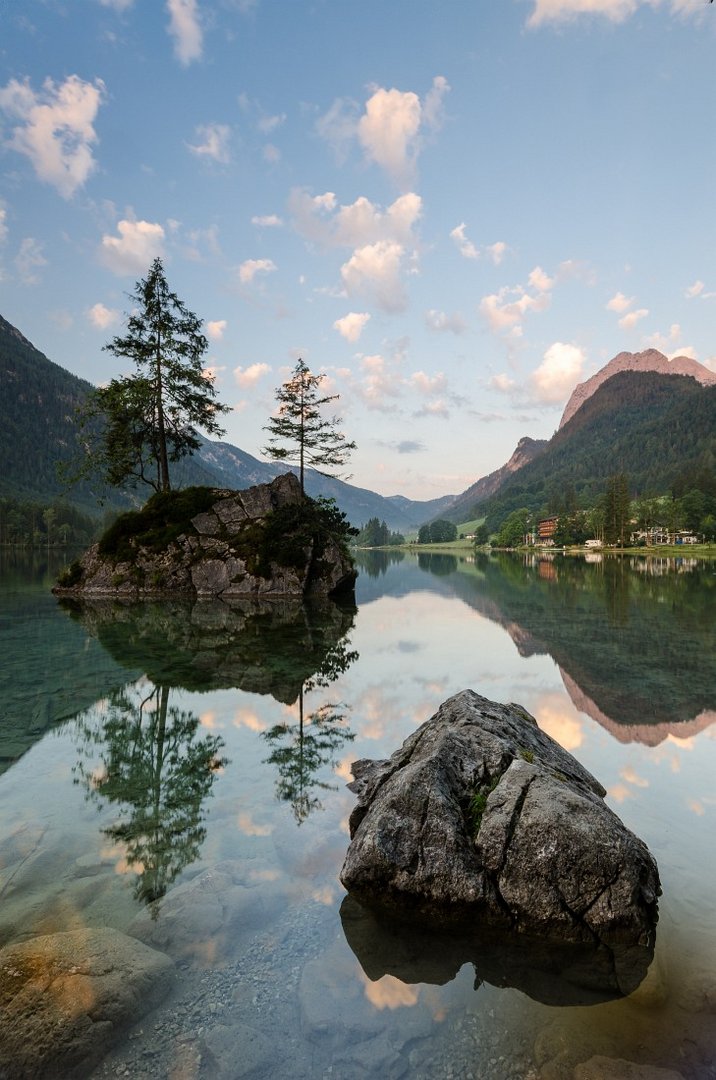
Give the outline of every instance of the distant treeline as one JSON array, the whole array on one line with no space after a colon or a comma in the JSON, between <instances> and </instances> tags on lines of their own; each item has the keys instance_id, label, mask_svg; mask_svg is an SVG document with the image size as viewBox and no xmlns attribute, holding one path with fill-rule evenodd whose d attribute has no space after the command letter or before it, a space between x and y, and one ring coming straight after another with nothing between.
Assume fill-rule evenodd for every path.
<instances>
[{"instance_id":1,"label":"distant treeline","mask_svg":"<svg viewBox=\"0 0 716 1080\"><path fill-rule=\"evenodd\" d=\"M45 505L7 497L0 497L0 545L61 547L90 544L102 530L106 522L83 513L74 506L60 501Z\"/></svg>"}]
</instances>

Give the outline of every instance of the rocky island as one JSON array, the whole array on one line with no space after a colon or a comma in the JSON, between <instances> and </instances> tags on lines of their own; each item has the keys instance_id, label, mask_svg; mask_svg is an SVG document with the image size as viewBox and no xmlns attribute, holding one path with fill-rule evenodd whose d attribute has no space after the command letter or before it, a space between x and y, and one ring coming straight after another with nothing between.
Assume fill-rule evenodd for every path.
<instances>
[{"instance_id":1,"label":"rocky island","mask_svg":"<svg viewBox=\"0 0 716 1080\"><path fill-rule=\"evenodd\" d=\"M52 591L61 596L139 598L179 596L192 598L253 599L328 597L352 593L356 574L346 543L351 528L334 505L304 497L297 478L289 472L266 484L239 491L199 488L157 494L140 510L123 514L91 548L65 571Z\"/></svg>"}]
</instances>

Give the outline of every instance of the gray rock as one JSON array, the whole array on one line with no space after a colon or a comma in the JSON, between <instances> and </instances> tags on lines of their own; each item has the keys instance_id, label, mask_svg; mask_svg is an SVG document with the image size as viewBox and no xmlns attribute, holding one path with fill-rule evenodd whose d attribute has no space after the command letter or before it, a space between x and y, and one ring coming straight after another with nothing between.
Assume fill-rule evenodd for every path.
<instances>
[{"instance_id":1,"label":"gray rock","mask_svg":"<svg viewBox=\"0 0 716 1080\"><path fill-rule=\"evenodd\" d=\"M40 1080L59 1077L85 1077L127 1027L155 1007L169 991L175 966L168 957L112 929L86 929L38 937L0 950L0 1009L3 1019L0 1029L0 1076L19 1080Z\"/></svg>"},{"instance_id":2,"label":"gray rock","mask_svg":"<svg viewBox=\"0 0 716 1080\"><path fill-rule=\"evenodd\" d=\"M349 786L359 797L350 820L351 842L341 874L343 885L360 901L433 922L492 924L548 939L615 946L654 943L659 887L658 869L650 853L603 802L604 788L570 755L541 730L532 717L518 706L496 704L467 689L451 698L386 761L358 761L353 766L354 782Z\"/></svg>"},{"instance_id":3,"label":"gray rock","mask_svg":"<svg viewBox=\"0 0 716 1080\"><path fill-rule=\"evenodd\" d=\"M271 600L284 597L323 597L352 590L356 575L351 559L337 543L329 539L319 551L313 542L307 543L298 557L298 565L285 566L272 561L267 569L249 571L249 565L267 516L282 507L300 504L303 499L298 479L290 472L266 484L238 492L216 490L216 502L209 511L196 515L189 524L186 532L173 540L160 552L133 543L135 554L131 561L121 562L100 554L98 544L92 547L80 558L81 576L72 587L56 586L53 591L58 595L88 598L111 596L126 599L167 596L232 599Z\"/></svg>"}]
</instances>

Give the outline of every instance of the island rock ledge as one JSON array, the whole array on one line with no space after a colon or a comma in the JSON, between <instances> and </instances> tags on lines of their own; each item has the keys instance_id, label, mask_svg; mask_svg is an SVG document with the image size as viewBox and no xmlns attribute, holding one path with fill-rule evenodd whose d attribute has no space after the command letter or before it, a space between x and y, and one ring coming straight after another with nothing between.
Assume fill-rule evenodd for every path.
<instances>
[{"instance_id":1,"label":"island rock ledge","mask_svg":"<svg viewBox=\"0 0 716 1080\"><path fill-rule=\"evenodd\" d=\"M350 789L359 797L350 819L351 842L340 877L350 894L365 904L435 924L494 925L547 939L609 945L653 944L660 887L657 865L644 843L628 830L604 802L605 789L575 759L548 736L521 706L497 704L467 689L445 701L434 716L414 732L387 761L355 761Z\"/></svg>"},{"instance_id":2,"label":"island rock ledge","mask_svg":"<svg viewBox=\"0 0 716 1080\"><path fill-rule=\"evenodd\" d=\"M130 599L172 596L251 600L290 597L323 597L352 592L356 574L351 559L336 541L327 539L319 546L313 541L302 547L294 565L283 565L271 559L268 569L250 569L252 559L246 545L272 512L286 506L300 504L303 499L298 479L291 473L285 473L268 484L254 486L242 491L216 490L216 501L209 510L193 517L184 532L157 552L133 542L133 558L127 561L119 561L101 553L97 543L80 558L75 579L71 584L58 584L52 591L59 596L98 597L109 596Z\"/></svg>"}]
</instances>

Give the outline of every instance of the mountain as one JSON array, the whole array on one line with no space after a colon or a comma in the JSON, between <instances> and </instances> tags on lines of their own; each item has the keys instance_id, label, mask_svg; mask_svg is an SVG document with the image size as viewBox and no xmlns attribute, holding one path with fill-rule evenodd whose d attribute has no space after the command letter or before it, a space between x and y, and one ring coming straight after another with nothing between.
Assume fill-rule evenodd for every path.
<instances>
[{"instance_id":1,"label":"mountain","mask_svg":"<svg viewBox=\"0 0 716 1080\"><path fill-rule=\"evenodd\" d=\"M367 489L357 487L330 476L326 476L312 469L305 471L305 489L311 497L321 496L334 498L351 523L359 527L373 517L385 522L392 531L408 532L441 513L453 502L453 495L427 501L415 501L399 495L386 497ZM268 482L287 469L286 465L264 462L225 442L205 441L198 455L202 464L219 478L221 486L240 489L258 483ZM289 466L290 471L298 473L298 467Z\"/></svg>"},{"instance_id":2,"label":"mountain","mask_svg":"<svg viewBox=\"0 0 716 1080\"><path fill-rule=\"evenodd\" d=\"M680 356L670 360L655 348L638 353L622 352L616 356L596 374L584 382L577 385L569 398L560 422L558 430L564 427L574 415L599 388L605 382L615 375L625 371L634 371L641 372L652 371L662 375L683 376L690 376L703 385L716 385L716 373L711 371L695 360L685 356Z\"/></svg>"},{"instance_id":3,"label":"mountain","mask_svg":"<svg viewBox=\"0 0 716 1080\"><path fill-rule=\"evenodd\" d=\"M125 507L142 499L138 493L106 492L98 485L85 482L65 491L57 476L57 462L69 462L75 454L75 410L94 387L48 359L19 331L0 315L0 462L0 496L48 505L60 498L96 515L98 495L103 494L106 505ZM361 526L373 516L385 521L391 530L405 532L416 528L452 502L452 496L420 503L399 495L387 497L308 470L305 487L310 495L334 497L353 525ZM202 485L240 489L274 479L286 467L262 461L229 443L205 441L199 453L176 464L173 475L176 486Z\"/></svg>"},{"instance_id":4,"label":"mountain","mask_svg":"<svg viewBox=\"0 0 716 1080\"><path fill-rule=\"evenodd\" d=\"M590 505L604 492L608 476L620 471L627 473L632 494L665 494L687 472L709 471L712 475L716 466L716 385L704 385L689 376L664 375L651 371L624 370L610 377L585 401L536 458L511 474L493 496L465 508L463 521L485 513L488 527L494 530L511 511L523 507L539 513L558 502L571 487L581 504Z\"/></svg>"},{"instance_id":5,"label":"mountain","mask_svg":"<svg viewBox=\"0 0 716 1080\"><path fill-rule=\"evenodd\" d=\"M522 437L511 457L505 465L477 481L453 500L449 508L445 508L444 517L456 522L469 521L473 515L472 511L474 507L496 493L510 476L528 464L541 454L548 444L548 440L538 440L527 437Z\"/></svg>"}]
</instances>

